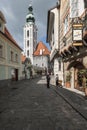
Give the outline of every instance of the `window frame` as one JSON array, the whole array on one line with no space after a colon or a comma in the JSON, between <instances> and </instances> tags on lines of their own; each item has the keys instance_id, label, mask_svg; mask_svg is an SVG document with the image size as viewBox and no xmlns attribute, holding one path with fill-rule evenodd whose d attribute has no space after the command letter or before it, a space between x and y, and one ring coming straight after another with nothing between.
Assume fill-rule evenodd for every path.
<instances>
[{"instance_id":1,"label":"window frame","mask_svg":"<svg viewBox=\"0 0 87 130\"><path fill-rule=\"evenodd\" d=\"M18 54L16 52L15 57L15 61L18 62Z\"/></svg>"},{"instance_id":2,"label":"window frame","mask_svg":"<svg viewBox=\"0 0 87 130\"><path fill-rule=\"evenodd\" d=\"M29 56L29 50L27 50L27 56Z\"/></svg>"},{"instance_id":3,"label":"window frame","mask_svg":"<svg viewBox=\"0 0 87 130\"><path fill-rule=\"evenodd\" d=\"M11 57L11 61L13 61L14 57L13 56L14 54L12 50L10 53L11 55L10 59Z\"/></svg>"},{"instance_id":4,"label":"window frame","mask_svg":"<svg viewBox=\"0 0 87 130\"><path fill-rule=\"evenodd\" d=\"M29 37L29 30L27 30L27 37Z\"/></svg>"},{"instance_id":5,"label":"window frame","mask_svg":"<svg viewBox=\"0 0 87 130\"><path fill-rule=\"evenodd\" d=\"M59 59L59 71L61 71L61 61Z\"/></svg>"},{"instance_id":6,"label":"window frame","mask_svg":"<svg viewBox=\"0 0 87 130\"><path fill-rule=\"evenodd\" d=\"M27 47L29 47L29 40L27 40Z\"/></svg>"}]
</instances>

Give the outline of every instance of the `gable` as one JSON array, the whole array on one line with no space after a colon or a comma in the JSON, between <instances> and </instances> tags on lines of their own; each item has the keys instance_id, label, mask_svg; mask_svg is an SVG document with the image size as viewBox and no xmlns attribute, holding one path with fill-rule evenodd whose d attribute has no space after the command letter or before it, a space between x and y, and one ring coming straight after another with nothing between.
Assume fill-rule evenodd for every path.
<instances>
[{"instance_id":1,"label":"gable","mask_svg":"<svg viewBox=\"0 0 87 130\"><path fill-rule=\"evenodd\" d=\"M51 54L50 53L50 52L46 46L41 42L40 41L37 45L36 49L34 53L34 56L47 55Z\"/></svg>"}]
</instances>

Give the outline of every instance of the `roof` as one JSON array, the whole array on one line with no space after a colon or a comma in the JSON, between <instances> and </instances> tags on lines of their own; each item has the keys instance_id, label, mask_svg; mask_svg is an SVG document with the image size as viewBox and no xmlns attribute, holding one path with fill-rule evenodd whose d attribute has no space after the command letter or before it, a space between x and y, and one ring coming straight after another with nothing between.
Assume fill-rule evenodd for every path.
<instances>
[{"instance_id":1,"label":"roof","mask_svg":"<svg viewBox=\"0 0 87 130\"><path fill-rule=\"evenodd\" d=\"M39 56L43 55L46 56L50 54L50 52L46 46L45 46L43 42L40 41L37 45L36 50L34 52L34 56ZM43 50L42 51L42 52L39 51Z\"/></svg>"},{"instance_id":2,"label":"roof","mask_svg":"<svg viewBox=\"0 0 87 130\"><path fill-rule=\"evenodd\" d=\"M6 27L5 28L5 34L4 32L5 37L11 41L12 43L13 41L13 44L19 48L21 51L22 49L17 43L12 36Z\"/></svg>"},{"instance_id":3,"label":"roof","mask_svg":"<svg viewBox=\"0 0 87 130\"><path fill-rule=\"evenodd\" d=\"M21 55L21 61L24 62L26 58L26 56L22 54Z\"/></svg>"},{"instance_id":4,"label":"roof","mask_svg":"<svg viewBox=\"0 0 87 130\"><path fill-rule=\"evenodd\" d=\"M6 20L2 12L0 10L0 20L1 18L3 22L6 23Z\"/></svg>"},{"instance_id":5,"label":"roof","mask_svg":"<svg viewBox=\"0 0 87 130\"><path fill-rule=\"evenodd\" d=\"M0 32L3 36L9 40L22 51L22 49L17 43L12 36L6 27L5 25L4 29L4 33L3 31L0 31ZM4 16L2 12L0 10L0 19L4 22L2 23L6 24L6 21Z\"/></svg>"}]
</instances>

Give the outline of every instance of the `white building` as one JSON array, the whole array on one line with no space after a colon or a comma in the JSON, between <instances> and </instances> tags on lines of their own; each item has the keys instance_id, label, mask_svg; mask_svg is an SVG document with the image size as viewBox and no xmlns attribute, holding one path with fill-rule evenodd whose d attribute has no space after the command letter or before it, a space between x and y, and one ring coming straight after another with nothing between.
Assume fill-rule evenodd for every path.
<instances>
[{"instance_id":1,"label":"white building","mask_svg":"<svg viewBox=\"0 0 87 130\"><path fill-rule=\"evenodd\" d=\"M46 46L41 42L40 41L37 45L36 49L34 53L34 66L36 66L44 69L48 69L49 58L50 52Z\"/></svg>"},{"instance_id":2,"label":"white building","mask_svg":"<svg viewBox=\"0 0 87 130\"><path fill-rule=\"evenodd\" d=\"M37 28L35 24L35 19L33 13L33 9L32 5L29 5L28 11L29 10L28 14L26 16L26 22L24 28L24 53L28 59L29 58L30 58L32 65L33 63L33 53L36 47L37 43Z\"/></svg>"},{"instance_id":3,"label":"white building","mask_svg":"<svg viewBox=\"0 0 87 130\"><path fill-rule=\"evenodd\" d=\"M48 15L47 26L47 41L50 45L51 49L50 60L52 62L53 66L54 75L56 76L57 73L59 77L60 78L58 79L63 81L63 64L61 59L59 55L58 56L59 52L60 44L59 45L60 37L59 33L60 29L60 9L59 11L60 5L58 5L48 11Z\"/></svg>"}]
</instances>

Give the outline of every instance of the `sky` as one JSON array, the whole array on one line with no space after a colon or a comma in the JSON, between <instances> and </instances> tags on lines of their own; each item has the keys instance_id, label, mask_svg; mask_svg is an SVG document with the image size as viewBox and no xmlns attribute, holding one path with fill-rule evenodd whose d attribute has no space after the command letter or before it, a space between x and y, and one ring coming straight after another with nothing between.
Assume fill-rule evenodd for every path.
<instances>
[{"instance_id":1,"label":"sky","mask_svg":"<svg viewBox=\"0 0 87 130\"><path fill-rule=\"evenodd\" d=\"M6 26L13 37L22 49L23 49L23 27L25 24L26 20L26 16L28 12L28 8L30 3L31 3L31 0L0 0L0 9L3 13L5 17L6 21ZM50 45L46 43L47 26L47 14L49 9L53 8L56 4L58 0L32 0L33 12L35 17L36 23L38 30L38 35L37 33L38 37L37 42L42 41L47 45L48 48L49 46Z\"/></svg>"}]
</instances>

